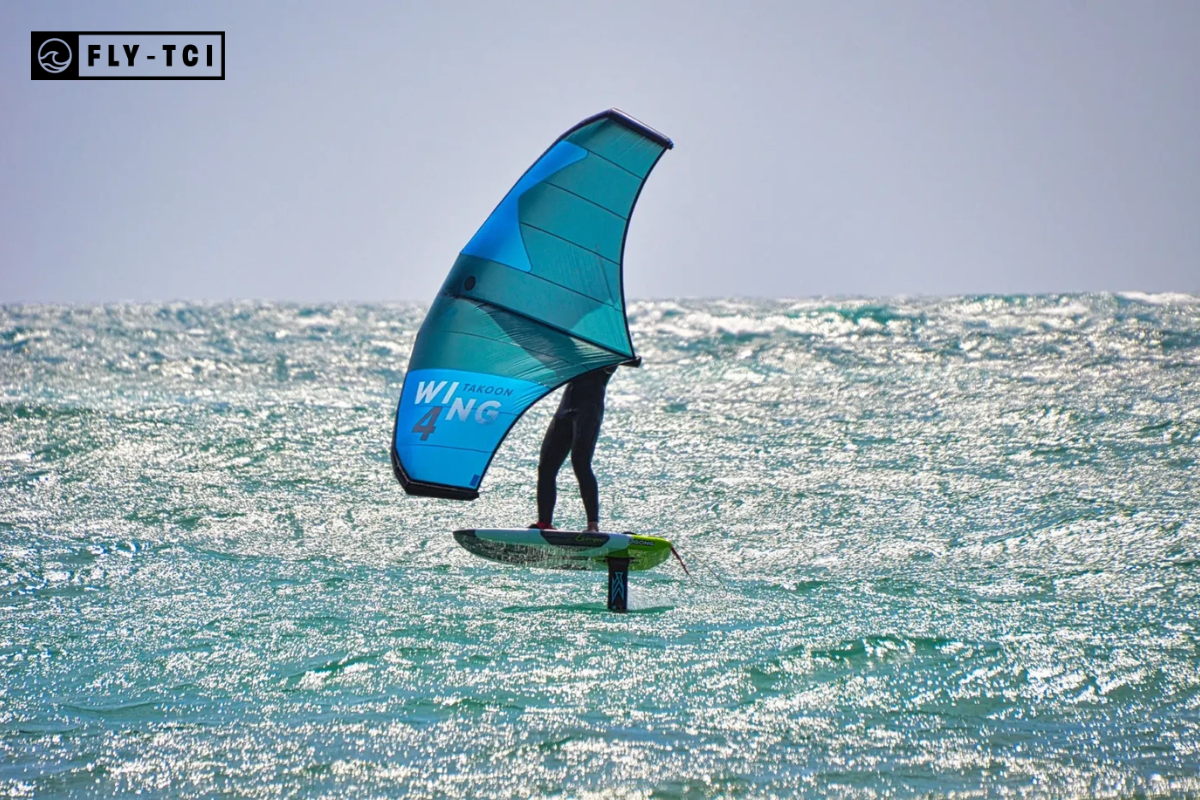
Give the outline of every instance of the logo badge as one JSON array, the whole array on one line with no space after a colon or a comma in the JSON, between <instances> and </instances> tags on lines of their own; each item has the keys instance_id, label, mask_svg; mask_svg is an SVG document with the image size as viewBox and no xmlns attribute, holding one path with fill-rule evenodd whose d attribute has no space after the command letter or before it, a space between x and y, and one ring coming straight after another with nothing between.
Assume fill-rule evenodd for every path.
<instances>
[{"instance_id":1,"label":"logo badge","mask_svg":"<svg viewBox=\"0 0 1200 800\"><path fill-rule=\"evenodd\" d=\"M69 67L73 58L73 53L69 44L61 39L57 38L51 38L45 40L38 49L38 61L42 69L50 73L56 74L61 73Z\"/></svg>"},{"instance_id":2,"label":"logo badge","mask_svg":"<svg viewBox=\"0 0 1200 800\"><path fill-rule=\"evenodd\" d=\"M31 31L31 80L225 80L225 34L221 31L120 31L95 32L69 31Z\"/></svg>"}]
</instances>

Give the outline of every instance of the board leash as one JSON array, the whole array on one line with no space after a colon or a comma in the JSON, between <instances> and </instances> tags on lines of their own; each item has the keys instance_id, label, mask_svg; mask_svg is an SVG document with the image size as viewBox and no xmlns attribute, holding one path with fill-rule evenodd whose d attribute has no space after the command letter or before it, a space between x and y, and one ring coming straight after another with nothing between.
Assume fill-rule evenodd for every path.
<instances>
[{"instance_id":1,"label":"board leash","mask_svg":"<svg viewBox=\"0 0 1200 800\"><path fill-rule=\"evenodd\" d=\"M729 591L720 576L708 566L704 561L697 562L714 578L725 593L729 595ZM673 545L671 545L671 551L688 577L692 577L690 572L686 566Z\"/></svg>"},{"instance_id":2,"label":"board leash","mask_svg":"<svg viewBox=\"0 0 1200 800\"><path fill-rule=\"evenodd\" d=\"M685 573L689 578L691 577L690 572L684 563L682 559L676 550L674 545L670 545L671 552L674 556L682 568Z\"/></svg>"}]
</instances>

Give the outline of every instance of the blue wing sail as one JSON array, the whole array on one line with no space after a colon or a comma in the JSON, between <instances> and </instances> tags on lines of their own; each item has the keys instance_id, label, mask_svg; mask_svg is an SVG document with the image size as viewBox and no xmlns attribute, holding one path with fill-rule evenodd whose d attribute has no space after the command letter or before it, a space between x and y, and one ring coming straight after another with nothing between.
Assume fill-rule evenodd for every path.
<instances>
[{"instance_id":1,"label":"blue wing sail","mask_svg":"<svg viewBox=\"0 0 1200 800\"><path fill-rule=\"evenodd\" d=\"M474 500L490 462L511 427L528 408L557 387L585 373L636 359L625 315L622 262L629 220L645 180L663 153L674 146L670 139L612 108L587 119L561 136L523 175L461 251L417 335L397 410L391 454L394 473L408 494Z\"/></svg>"}]
</instances>

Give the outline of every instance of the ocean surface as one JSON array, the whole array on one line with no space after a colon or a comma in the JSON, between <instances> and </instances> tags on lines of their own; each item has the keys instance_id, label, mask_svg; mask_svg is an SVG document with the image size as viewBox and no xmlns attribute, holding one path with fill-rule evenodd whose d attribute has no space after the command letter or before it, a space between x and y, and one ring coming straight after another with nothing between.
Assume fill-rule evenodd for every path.
<instances>
[{"instance_id":1,"label":"ocean surface","mask_svg":"<svg viewBox=\"0 0 1200 800\"><path fill-rule=\"evenodd\" d=\"M479 560L454 544L451 529L531 523L536 452L555 398L527 413L507 440L473 504L406 497L390 473L387 451L396 401L424 306L222 304L0 307L0 797L319 797L1083 797L1200 796L1200 296L1099 294L860 300L632 302L631 329L646 366L616 374L596 459L605 528L663 535L675 540L693 578L673 563L632 577L632 614L606 613L603 575L524 570ZM560 527L584 522L569 467L560 475Z\"/></svg>"}]
</instances>

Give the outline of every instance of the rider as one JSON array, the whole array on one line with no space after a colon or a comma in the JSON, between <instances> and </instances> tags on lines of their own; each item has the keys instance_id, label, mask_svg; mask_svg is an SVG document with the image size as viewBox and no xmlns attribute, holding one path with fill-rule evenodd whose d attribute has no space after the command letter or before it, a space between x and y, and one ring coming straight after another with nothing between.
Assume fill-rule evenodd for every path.
<instances>
[{"instance_id":1,"label":"rider","mask_svg":"<svg viewBox=\"0 0 1200 800\"><path fill-rule=\"evenodd\" d=\"M599 531L599 510L598 487L591 463L603 417L606 386L617 367L613 366L586 373L568 383L542 443L539 457L537 491L538 521L529 527L544 529L553 529L552 521L556 500L556 483L557 475L569 451L586 513L588 531Z\"/></svg>"}]
</instances>

